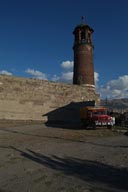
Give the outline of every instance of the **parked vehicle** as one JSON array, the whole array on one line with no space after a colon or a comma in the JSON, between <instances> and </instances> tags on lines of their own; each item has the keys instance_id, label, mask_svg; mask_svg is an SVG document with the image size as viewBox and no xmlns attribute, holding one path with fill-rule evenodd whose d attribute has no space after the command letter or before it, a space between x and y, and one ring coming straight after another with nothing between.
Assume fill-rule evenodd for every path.
<instances>
[{"instance_id":1,"label":"parked vehicle","mask_svg":"<svg viewBox=\"0 0 128 192\"><path fill-rule=\"evenodd\" d=\"M94 128L94 129L98 126L105 126L110 127L114 125L115 123L115 118L110 116L110 115L107 114L107 109L104 107L96 107L84 106L86 107L82 107L80 111L80 118L85 128Z\"/></svg>"},{"instance_id":2,"label":"parked vehicle","mask_svg":"<svg viewBox=\"0 0 128 192\"><path fill-rule=\"evenodd\" d=\"M116 112L112 112L110 113L114 118L115 116L115 125L122 127L128 127L128 111L127 111L123 113Z\"/></svg>"}]
</instances>

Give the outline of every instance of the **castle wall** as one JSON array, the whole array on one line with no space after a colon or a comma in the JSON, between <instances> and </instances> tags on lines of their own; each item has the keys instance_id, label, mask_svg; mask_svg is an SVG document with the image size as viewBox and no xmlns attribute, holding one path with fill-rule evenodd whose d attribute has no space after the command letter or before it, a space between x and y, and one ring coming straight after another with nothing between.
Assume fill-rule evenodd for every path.
<instances>
[{"instance_id":1,"label":"castle wall","mask_svg":"<svg viewBox=\"0 0 128 192\"><path fill-rule=\"evenodd\" d=\"M0 75L0 119L26 120L41 120L45 121L49 120L68 121L74 121L79 119L79 108L82 103L89 100L95 100L99 104L99 95L95 94L94 90L89 89L84 86L72 85L68 84L51 82L42 80L22 78L16 77Z\"/></svg>"}]
</instances>

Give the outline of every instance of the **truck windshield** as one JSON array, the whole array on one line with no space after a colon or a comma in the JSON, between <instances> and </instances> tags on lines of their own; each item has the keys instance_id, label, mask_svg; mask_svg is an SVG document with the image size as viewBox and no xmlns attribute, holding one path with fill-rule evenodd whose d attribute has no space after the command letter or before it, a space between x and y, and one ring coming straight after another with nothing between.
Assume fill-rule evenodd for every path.
<instances>
[{"instance_id":1,"label":"truck windshield","mask_svg":"<svg viewBox=\"0 0 128 192\"><path fill-rule=\"evenodd\" d=\"M106 111L94 111L93 114L96 115L102 115L106 114Z\"/></svg>"}]
</instances>

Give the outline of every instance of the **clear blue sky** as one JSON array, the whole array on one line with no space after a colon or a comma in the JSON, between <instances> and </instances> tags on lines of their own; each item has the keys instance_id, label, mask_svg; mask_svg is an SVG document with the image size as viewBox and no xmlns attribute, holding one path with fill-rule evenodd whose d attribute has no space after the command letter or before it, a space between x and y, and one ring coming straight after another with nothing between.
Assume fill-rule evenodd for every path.
<instances>
[{"instance_id":1,"label":"clear blue sky","mask_svg":"<svg viewBox=\"0 0 128 192\"><path fill-rule=\"evenodd\" d=\"M97 89L101 94L102 97L118 98L121 97L128 97L128 0L0 0L0 73L4 73L16 76L44 78L50 80L57 79L59 80L70 79L71 72L71 68L66 69L64 62L70 65L73 60L73 52L72 48L74 39L72 32L76 25L81 24L81 16L84 15L86 19L87 24L91 26L94 30L93 39L95 49L94 50L94 68L98 78L96 78Z\"/></svg>"}]
</instances>

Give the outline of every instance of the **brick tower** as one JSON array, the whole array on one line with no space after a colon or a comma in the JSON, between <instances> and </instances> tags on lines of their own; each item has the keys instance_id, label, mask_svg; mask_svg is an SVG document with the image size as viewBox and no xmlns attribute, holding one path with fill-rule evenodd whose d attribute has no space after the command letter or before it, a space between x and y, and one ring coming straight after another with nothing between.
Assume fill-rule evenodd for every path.
<instances>
[{"instance_id":1,"label":"brick tower","mask_svg":"<svg viewBox=\"0 0 128 192\"><path fill-rule=\"evenodd\" d=\"M85 85L93 89L95 89L94 76L93 56L93 49L92 38L92 34L94 31L92 28L84 23L75 27L73 33L75 37L73 49L74 51L74 69L73 80L73 84L84 85Z\"/></svg>"}]
</instances>

